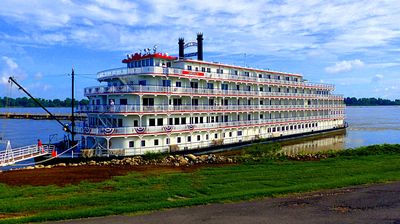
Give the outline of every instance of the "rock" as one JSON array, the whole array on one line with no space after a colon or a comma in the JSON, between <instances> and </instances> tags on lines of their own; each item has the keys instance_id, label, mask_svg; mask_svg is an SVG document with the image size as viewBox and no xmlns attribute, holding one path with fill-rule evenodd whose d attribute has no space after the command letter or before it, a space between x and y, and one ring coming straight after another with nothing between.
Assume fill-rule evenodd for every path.
<instances>
[{"instance_id":1,"label":"rock","mask_svg":"<svg viewBox=\"0 0 400 224\"><path fill-rule=\"evenodd\" d=\"M88 165L96 165L96 161L91 160L91 161L88 162Z\"/></svg>"},{"instance_id":2,"label":"rock","mask_svg":"<svg viewBox=\"0 0 400 224\"><path fill-rule=\"evenodd\" d=\"M28 170L34 169L36 168L32 166L28 166L24 168Z\"/></svg>"},{"instance_id":3,"label":"rock","mask_svg":"<svg viewBox=\"0 0 400 224\"><path fill-rule=\"evenodd\" d=\"M54 167L50 165L48 165L44 167L44 168L48 169Z\"/></svg>"},{"instance_id":4,"label":"rock","mask_svg":"<svg viewBox=\"0 0 400 224\"><path fill-rule=\"evenodd\" d=\"M195 155L191 154L187 154L186 157L192 161L196 161L197 159L197 157Z\"/></svg>"},{"instance_id":5,"label":"rock","mask_svg":"<svg viewBox=\"0 0 400 224\"><path fill-rule=\"evenodd\" d=\"M66 167L66 164L64 163L60 163L58 164L57 165L57 166L62 167Z\"/></svg>"}]
</instances>

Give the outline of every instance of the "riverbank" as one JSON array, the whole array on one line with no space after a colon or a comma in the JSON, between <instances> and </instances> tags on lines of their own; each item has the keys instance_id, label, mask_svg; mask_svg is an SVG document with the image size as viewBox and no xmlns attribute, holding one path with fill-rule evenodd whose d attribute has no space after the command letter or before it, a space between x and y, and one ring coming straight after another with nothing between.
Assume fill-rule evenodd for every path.
<instances>
[{"instance_id":1,"label":"riverbank","mask_svg":"<svg viewBox=\"0 0 400 224\"><path fill-rule=\"evenodd\" d=\"M72 173L91 176L95 173L109 174L109 177L95 181L88 179L82 182L72 182L58 186L54 183L50 185L31 186L20 183L16 186L0 184L0 223L40 222L44 221L124 214L137 214L142 212L177 207L198 205L221 202L228 202L267 197L275 197L289 194L356 185L400 180L400 145L382 145L363 147L358 149L307 156L298 162L296 158L289 158L276 153L276 147L268 145L257 145L250 148L241 155L236 164L229 164L181 166L165 166L161 169L150 165L142 170L131 168L140 166L104 166L78 166L58 167L50 169L40 169L0 172L0 183L4 179L6 173L13 173L14 178L25 172L30 174L23 177L27 179L55 179ZM54 172L54 176L49 176L50 171Z\"/></svg>"}]
</instances>

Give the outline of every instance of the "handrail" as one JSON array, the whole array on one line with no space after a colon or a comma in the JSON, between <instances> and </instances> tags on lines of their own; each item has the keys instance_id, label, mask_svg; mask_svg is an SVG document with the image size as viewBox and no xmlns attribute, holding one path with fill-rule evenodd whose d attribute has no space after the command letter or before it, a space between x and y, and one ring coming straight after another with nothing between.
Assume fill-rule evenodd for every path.
<instances>
[{"instance_id":1,"label":"handrail","mask_svg":"<svg viewBox=\"0 0 400 224\"><path fill-rule=\"evenodd\" d=\"M328 95L324 94L293 93L277 92L268 92L258 91L250 90L252 91L238 90L229 90L213 89L201 88L179 87L172 87L152 85L145 86L139 85L121 85L119 86L102 86L88 87L84 89L85 96L100 94L125 93L156 93L173 94L177 95L184 94L215 95L233 96L240 97L273 97L277 96L288 97L309 97L335 99L343 99L343 95L331 94Z\"/></svg>"},{"instance_id":2,"label":"handrail","mask_svg":"<svg viewBox=\"0 0 400 224\"><path fill-rule=\"evenodd\" d=\"M301 110L316 109L339 108L343 108L346 106L344 104L338 105L339 104L316 105L170 105L164 104L149 106L145 106L137 104L132 104L128 105L82 105L77 108L78 112L82 113L88 113L92 112L99 113L130 113L163 112L192 112L213 111L217 112L226 111L249 111L272 110L286 110L297 109Z\"/></svg>"},{"instance_id":3,"label":"handrail","mask_svg":"<svg viewBox=\"0 0 400 224\"><path fill-rule=\"evenodd\" d=\"M235 121L212 123L174 125L154 126L148 126L136 127L130 126L124 127L106 128L98 127L78 126L76 132L84 134L104 135L115 134L132 134L155 133L166 133L172 131L186 131L196 129L204 129L227 128L231 128L229 127L256 125L256 126L269 125L278 125L283 123L287 123L304 122L302 123L310 122L318 120L322 120L343 119L343 115L325 115L321 116L296 117L288 118L276 118L260 120L255 120Z\"/></svg>"},{"instance_id":4,"label":"handrail","mask_svg":"<svg viewBox=\"0 0 400 224\"><path fill-rule=\"evenodd\" d=\"M332 84L317 83L298 81L279 79L260 77L252 75L247 76L243 75L237 75L226 73L204 72L200 72L204 75L195 77L200 78L208 78L222 80L252 81L258 83L267 83L273 85L277 85L281 84L288 85L296 85L302 87L317 87L332 90L335 88ZM131 75L146 74L151 74L168 75L172 76L176 75L181 76L190 76L192 75L183 74L184 69L167 67L153 66L147 66L149 67L129 68L125 67L106 70L96 73L99 80L121 76ZM264 74L269 74L267 70Z\"/></svg>"}]
</instances>

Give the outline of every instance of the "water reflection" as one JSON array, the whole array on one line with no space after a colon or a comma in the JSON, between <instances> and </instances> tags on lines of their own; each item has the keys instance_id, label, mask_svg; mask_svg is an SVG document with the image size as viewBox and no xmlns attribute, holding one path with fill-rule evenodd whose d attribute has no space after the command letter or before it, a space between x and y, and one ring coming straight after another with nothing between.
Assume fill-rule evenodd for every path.
<instances>
[{"instance_id":1,"label":"water reflection","mask_svg":"<svg viewBox=\"0 0 400 224\"><path fill-rule=\"evenodd\" d=\"M303 139L302 142L294 143L287 142L282 145L282 149L280 152L286 155L292 155L308 153L312 154L317 152L331 150L335 150L335 151L344 149L346 136L344 132L337 132L339 133L332 134L325 136L318 137L314 137L311 139Z\"/></svg>"}]
</instances>

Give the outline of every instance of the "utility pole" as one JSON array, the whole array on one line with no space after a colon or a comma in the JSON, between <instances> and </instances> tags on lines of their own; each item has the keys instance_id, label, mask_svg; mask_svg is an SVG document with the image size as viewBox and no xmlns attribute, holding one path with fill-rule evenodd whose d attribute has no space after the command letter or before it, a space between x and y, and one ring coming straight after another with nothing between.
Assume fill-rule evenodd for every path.
<instances>
[{"instance_id":1,"label":"utility pole","mask_svg":"<svg viewBox=\"0 0 400 224\"><path fill-rule=\"evenodd\" d=\"M75 99L74 98L74 68L72 68L72 74L71 72L72 80L72 94L71 111L71 124L72 128L71 137L72 143L74 146L75 142L74 144L75 130L75 124L74 109L75 105L74 104Z\"/></svg>"}]
</instances>

